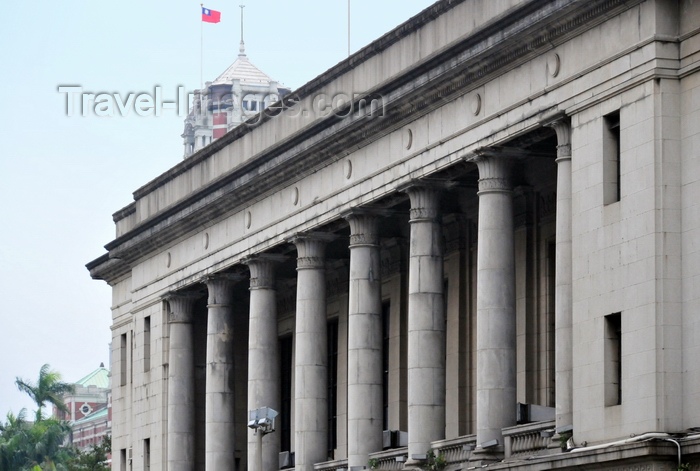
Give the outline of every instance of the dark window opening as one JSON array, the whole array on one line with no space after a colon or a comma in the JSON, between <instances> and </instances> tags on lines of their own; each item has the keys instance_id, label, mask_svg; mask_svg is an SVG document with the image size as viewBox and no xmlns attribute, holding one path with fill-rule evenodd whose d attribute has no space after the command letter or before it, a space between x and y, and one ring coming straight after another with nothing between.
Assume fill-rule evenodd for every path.
<instances>
[{"instance_id":1,"label":"dark window opening","mask_svg":"<svg viewBox=\"0 0 700 471\"><path fill-rule=\"evenodd\" d=\"M385 302L382 306L382 336L383 340L382 351L382 369L383 373L382 390L383 420L383 430L389 430L389 379L390 357L389 353L390 343L390 302Z\"/></svg>"},{"instance_id":2,"label":"dark window opening","mask_svg":"<svg viewBox=\"0 0 700 471\"><path fill-rule=\"evenodd\" d=\"M281 407L279 419L280 441L281 451L291 451L291 423L292 389L292 376L293 366L292 362L293 344L293 339L291 335L280 339L280 349L281 375L280 379L281 383Z\"/></svg>"},{"instance_id":3,"label":"dark window opening","mask_svg":"<svg viewBox=\"0 0 700 471\"><path fill-rule=\"evenodd\" d=\"M144 319L144 372L148 372L150 369L151 343L151 317L147 315Z\"/></svg>"},{"instance_id":4,"label":"dark window opening","mask_svg":"<svg viewBox=\"0 0 700 471\"><path fill-rule=\"evenodd\" d=\"M620 114L619 110L605 116L604 119L605 124L603 145L604 167L604 204L610 204L621 200L621 144L620 121Z\"/></svg>"},{"instance_id":5,"label":"dark window opening","mask_svg":"<svg viewBox=\"0 0 700 471\"><path fill-rule=\"evenodd\" d=\"M328 407L328 437L327 444L328 456L333 456L335 448L337 448L337 379L338 349L338 322L335 320L328 323L327 330L327 360L328 370L327 383L328 389L327 393Z\"/></svg>"},{"instance_id":6,"label":"dark window opening","mask_svg":"<svg viewBox=\"0 0 700 471\"><path fill-rule=\"evenodd\" d=\"M605 317L605 402L606 406L620 405L622 402L622 336L621 313L618 312Z\"/></svg>"},{"instance_id":7,"label":"dark window opening","mask_svg":"<svg viewBox=\"0 0 700 471\"><path fill-rule=\"evenodd\" d=\"M144 440L143 444L144 448L143 452L144 462L144 470L146 471L150 471L150 439L148 438Z\"/></svg>"},{"instance_id":8,"label":"dark window opening","mask_svg":"<svg viewBox=\"0 0 700 471\"><path fill-rule=\"evenodd\" d=\"M125 333L120 335L120 386L125 386L127 382L127 334Z\"/></svg>"}]
</instances>

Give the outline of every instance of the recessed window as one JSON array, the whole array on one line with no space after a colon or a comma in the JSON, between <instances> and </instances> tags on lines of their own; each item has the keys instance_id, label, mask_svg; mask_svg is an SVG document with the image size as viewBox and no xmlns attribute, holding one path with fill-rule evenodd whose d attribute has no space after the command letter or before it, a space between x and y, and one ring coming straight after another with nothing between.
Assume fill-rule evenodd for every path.
<instances>
[{"instance_id":1,"label":"recessed window","mask_svg":"<svg viewBox=\"0 0 700 471\"><path fill-rule=\"evenodd\" d=\"M144 465L143 467L144 471L150 471L150 463L151 459L150 454L151 456L150 447L150 438L146 438L143 442L143 453Z\"/></svg>"},{"instance_id":2,"label":"recessed window","mask_svg":"<svg viewBox=\"0 0 700 471\"><path fill-rule=\"evenodd\" d=\"M390 359L389 351L390 343L390 302L388 301L382 304L382 335L383 339L382 352L382 366L383 374L382 389L383 423L383 430L389 430L389 381Z\"/></svg>"},{"instance_id":3,"label":"recessed window","mask_svg":"<svg viewBox=\"0 0 700 471\"><path fill-rule=\"evenodd\" d=\"M621 405L622 401L622 332L621 313L618 312L605 317L605 349L604 353L605 367L605 406Z\"/></svg>"},{"instance_id":4,"label":"recessed window","mask_svg":"<svg viewBox=\"0 0 700 471\"><path fill-rule=\"evenodd\" d=\"M280 427L280 451L291 451L291 417L292 395L292 374L293 366L292 362L293 348L293 339L291 335L280 339L281 394Z\"/></svg>"},{"instance_id":5,"label":"recessed window","mask_svg":"<svg viewBox=\"0 0 700 471\"><path fill-rule=\"evenodd\" d=\"M338 321L334 320L327 325L327 336L328 374L327 378L328 392L328 428L327 449L330 457L334 455L335 448L337 448L337 385L338 343Z\"/></svg>"},{"instance_id":6,"label":"recessed window","mask_svg":"<svg viewBox=\"0 0 700 471\"><path fill-rule=\"evenodd\" d=\"M605 205L620 201L621 197L621 152L620 113L619 110L604 116L603 151L604 203Z\"/></svg>"},{"instance_id":7,"label":"recessed window","mask_svg":"<svg viewBox=\"0 0 700 471\"><path fill-rule=\"evenodd\" d=\"M144 319L144 372L148 372L150 369L151 343L151 317L147 315Z\"/></svg>"},{"instance_id":8,"label":"recessed window","mask_svg":"<svg viewBox=\"0 0 700 471\"><path fill-rule=\"evenodd\" d=\"M120 386L125 386L127 381L127 334L125 333L120 335Z\"/></svg>"}]
</instances>

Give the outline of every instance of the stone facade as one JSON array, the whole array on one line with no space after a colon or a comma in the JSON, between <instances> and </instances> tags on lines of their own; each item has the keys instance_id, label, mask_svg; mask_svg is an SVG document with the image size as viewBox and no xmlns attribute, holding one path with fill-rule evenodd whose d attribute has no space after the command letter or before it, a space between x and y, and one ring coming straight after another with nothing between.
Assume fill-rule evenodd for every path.
<instances>
[{"instance_id":1,"label":"stone facade","mask_svg":"<svg viewBox=\"0 0 700 471\"><path fill-rule=\"evenodd\" d=\"M113 465L115 470L276 470L283 461L298 470L419 469L428 465L429 449L447 462L447 469L676 469L679 461L700 467L700 318L695 314L700 288L700 3L692 0L442 0L158 177L134 192L135 202L115 213L116 237L87 269L113 287ZM275 432L260 437L247 427L249 411L266 406L276 409Z\"/></svg>"}]
</instances>

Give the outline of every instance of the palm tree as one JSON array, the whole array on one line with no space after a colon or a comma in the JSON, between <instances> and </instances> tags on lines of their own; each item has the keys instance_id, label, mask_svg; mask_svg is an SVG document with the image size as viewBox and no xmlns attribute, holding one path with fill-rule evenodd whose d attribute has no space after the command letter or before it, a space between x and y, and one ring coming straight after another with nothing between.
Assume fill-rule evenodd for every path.
<instances>
[{"instance_id":1,"label":"palm tree","mask_svg":"<svg viewBox=\"0 0 700 471\"><path fill-rule=\"evenodd\" d=\"M44 364L40 370L38 381L35 384L16 377L16 384L19 390L27 393L38 406L36 417L37 422L42 420L42 409L47 401L52 404L59 410L63 412L68 412L62 396L67 393L72 393L75 387L71 384L62 382L60 373L50 370L49 364Z\"/></svg>"}]
</instances>

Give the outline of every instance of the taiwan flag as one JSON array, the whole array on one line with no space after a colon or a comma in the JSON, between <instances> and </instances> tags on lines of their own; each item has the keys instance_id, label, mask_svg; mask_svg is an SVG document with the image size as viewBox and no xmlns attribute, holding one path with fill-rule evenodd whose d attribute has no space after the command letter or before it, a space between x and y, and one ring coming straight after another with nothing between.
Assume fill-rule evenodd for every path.
<instances>
[{"instance_id":1,"label":"taiwan flag","mask_svg":"<svg viewBox=\"0 0 700 471\"><path fill-rule=\"evenodd\" d=\"M218 11L212 10L202 7L202 21L210 23L220 23L221 13Z\"/></svg>"}]
</instances>

